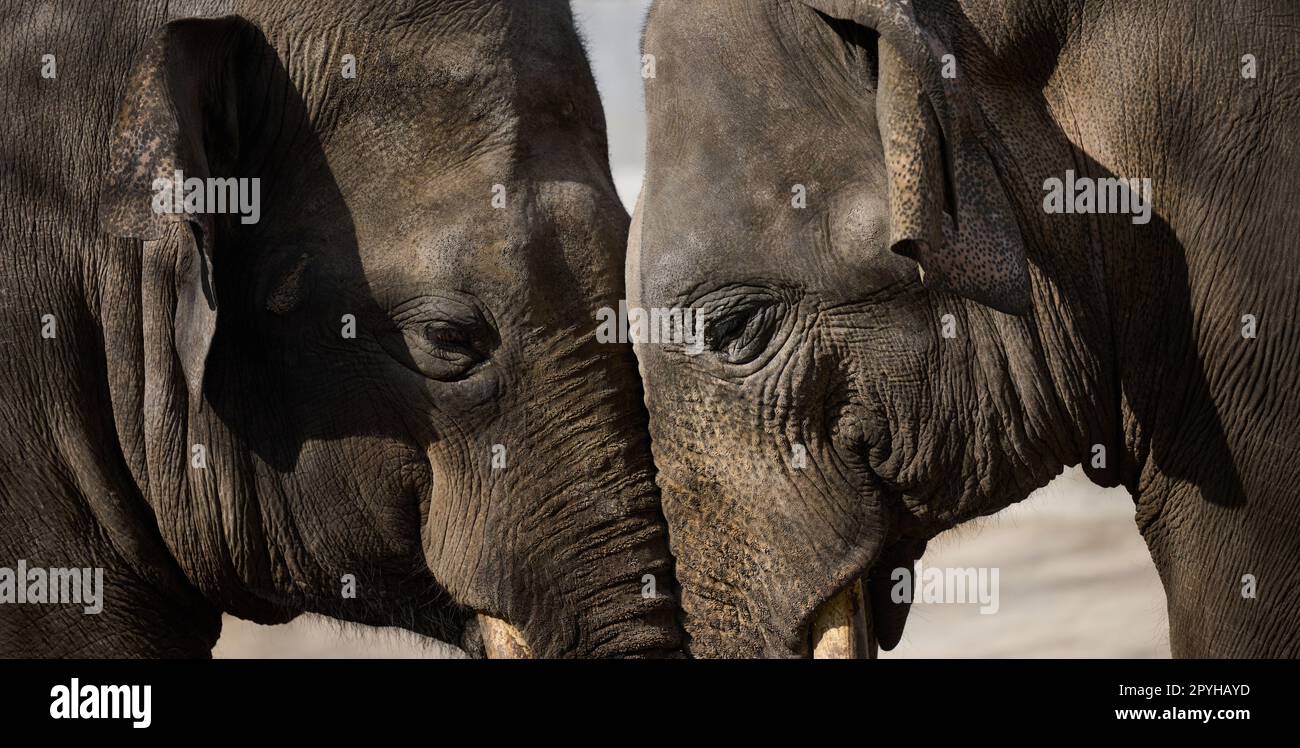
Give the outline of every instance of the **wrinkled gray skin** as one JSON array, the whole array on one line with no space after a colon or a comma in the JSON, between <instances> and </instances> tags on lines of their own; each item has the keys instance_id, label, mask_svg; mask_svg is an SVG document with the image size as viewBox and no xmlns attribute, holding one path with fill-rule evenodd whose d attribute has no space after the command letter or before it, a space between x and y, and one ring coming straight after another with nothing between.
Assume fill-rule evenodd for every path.
<instances>
[{"instance_id":1,"label":"wrinkled gray skin","mask_svg":"<svg viewBox=\"0 0 1300 748\"><path fill-rule=\"evenodd\" d=\"M0 102L9 119L0 162L0 316L5 334L0 393L0 565L103 567L104 613L86 617L76 605L0 605L0 653L45 656L206 656L218 637L221 612L275 624L309 611L363 623L398 626L457 643L476 610L514 624L536 656L653 654L679 646L669 558L653 480L642 398L631 347L595 344L593 309L620 300L627 219L610 180L602 110L566 2L392 2L295 3L8 3L0 17L5 77ZM244 227L231 216L161 216L151 212L152 179L178 167L190 176L261 177L261 221ZM57 55L57 80L38 76L44 53ZM658 599L642 598L643 574L657 574ZM57 318L57 338L40 337L42 314ZM190 467L195 443L206 448L207 469ZM346 53L357 58L356 80L340 76ZM492 208L493 184L505 185L506 208ZM492 470L493 445L505 447L506 469ZM356 599L342 597L345 574L356 576ZM356 339L341 336L347 314L355 316Z\"/></svg>"},{"instance_id":2,"label":"wrinkled gray skin","mask_svg":"<svg viewBox=\"0 0 1300 748\"><path fill-rule=\"evenodd\" d=\"M704 656L807 656L809 621L817 607L857 577L867 580L879 644L890 649L900 637L908 609L889 600L889 569L910 564L942 529L1019 501L1068 465L1083 463L1093 481L1132 493L1137 521L1167 590L1172 649L1175 656L1296 656L1300 479L1300 269L1294 244L1300 232L1300 97L1299 16L1278 4L1044 0L917 3L915 18L905 5L819 0L820 12L793 0L660 0L652 10L643 47L656 61L656 78L647 82L649 168L630 243L628 285L635 305L704 308L707 350L693 357L670 345L637 345L691 653ZM1150 177L1156 206L1150 224L1135 226L1127 215L1045 215L1043 181L1071 170L1090 176ZM1241 57L1250 52L1258 62L1258 78L1243 80ZM1256 339L1240 335L1246 313L1259 320ZM790 205L796 184L807 186L807 209ZM956 79L939 75L947 53L956 57ZM794 467L795 444L807 448L807 468ZM1093 444L1106 447L1105 468L1093 466ZM956 337L942 338L944 315L952 315ZM1248 573L1256 578L1255 598L1242 597Z\"/></svg>"}]
</instances>

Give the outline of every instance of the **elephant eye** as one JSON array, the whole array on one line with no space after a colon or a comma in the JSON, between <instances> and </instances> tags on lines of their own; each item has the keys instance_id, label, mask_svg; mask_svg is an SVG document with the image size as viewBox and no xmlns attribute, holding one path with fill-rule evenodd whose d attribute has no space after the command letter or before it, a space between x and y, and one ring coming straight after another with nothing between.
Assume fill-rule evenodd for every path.
<instances>
[{"instance_id":1,"label":"elephant eye","mask_svg":"<svg viewBox=\"0 0 1300 748\"><path fill-rule=\"evenodd\" d=\"M468 378L487 366L500 345L500 336L485 309L475 298L457 292L414 294L393 303L389 310L389 324L384 326L379 339L384 349L403 366L429 379L445 382L457 382Z\"/></svg>"},{"instance_id":2,"label":"elephant eye","mask_svg":"<svg viewBox=\"0 0 1300 748\"><path fill-rule=\"evenodd\" d=\"M424 325L422 334L429 350L434 356L453 364L462 364L472 365L481 361L484 357L477 349L472 331L451 323L439 322L431 322Z\"/></svg>"},{"instance_id":3,"label":"elephant eye","mask_svg":"<svg viewBox=\"0 0 1300 748\"><path fill-rule=\"evenodd\" d=\"M766 348L776 328L776 304L757 304L726 310L717 314L714 318L708 321L705 332L705 346L735 364L745 364L757 358Z\"/></svg>"},{"instance_id":4,"label":"elephant eye","mask_svg":"<svg viewBox=\"0 0 1300 748\"><path fill-rule=\"evenodd\" d=\"M452 350L472 350L473 343L472 338L468 333L455 327L439 323L430 323L425 325L423 332L425 339L435 347Z\"/></svg>"},{"instance_id":5,"label":"elephant eye","mask_svg":"<svg viewBox=\"0 0 1300 748\"><path fill-rule=\"evenodd\" d=\"M470 375L477 367L488 359L491 346L485 332L474 325L448 321L430 321L407 329L407 347L412 363L417 371L433 379L441 381L457 381Z\"/></svg>"}]
</instances>

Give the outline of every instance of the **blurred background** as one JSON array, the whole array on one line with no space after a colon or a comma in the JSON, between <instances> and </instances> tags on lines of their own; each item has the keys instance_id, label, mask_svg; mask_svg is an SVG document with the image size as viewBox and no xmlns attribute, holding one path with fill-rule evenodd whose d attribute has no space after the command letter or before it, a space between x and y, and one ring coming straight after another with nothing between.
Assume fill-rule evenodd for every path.
<instances>
[{"instance_id":1,"label":"blurred background","mask_svg":"<svg viewBox=\"0 0 1300 748\"><path fill-rule=\"evenodd\" d=\"M1101 657L1134 658L1169 656L1164 592L1134 521L1132 501L1123 489L1098 489L1073 468L1023 502L996 515L953 530L932 541L921 563L928 567L999 568L999 606L996 614L982 615L977 604L914 604L900 646L881 657ZM606 111L613 173L620 196L631 213L641 186L645 134L639 44L641 27L651 0L571 0L582 31ZM227 616L214 657L411 657L440 658L464 656L457 649L398 630L370 628L307 615L282 626L264 627Z\"/></svg>"}]
</instances>

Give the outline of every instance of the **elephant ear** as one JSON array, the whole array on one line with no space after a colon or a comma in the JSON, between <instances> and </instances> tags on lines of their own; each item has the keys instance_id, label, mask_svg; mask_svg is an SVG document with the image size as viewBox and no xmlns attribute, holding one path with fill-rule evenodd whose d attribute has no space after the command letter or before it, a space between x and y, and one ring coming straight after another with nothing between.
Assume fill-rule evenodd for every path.
<instances>
[{"instance_id":1,"label":"elephant ear","mask_svg":"<svg viewBox=\"0 0 1300 748\"><path fill-rule=\"evenodd\" d=\"M213 267L219 221L210 213L167 212L161 192L179 170L186 179L230 175L238 164L239 132L236 105L236 76L239 47L250 37L254 27L238 17L184 19L169 23L147 42L135 63L116 115L110 146L109 168L100 195L100 221L103 231L114 236L144 240L144 251L175 251L179 254L161 265L175 268L174 347L192 397L199 400L207 357L215 333L218 307Z\"/></svg>"},{"instance_id":2,"label":"elephant ear","mask_svg":"<svg viewBox=\"0 0 1300 748\"><path fill-rule=\"evenodd\" d=\"M879 68L876 109L889 183L890 249L916 261L922 269L924 282L1008 313L1024 314L1031 305L1026 257L1019 228L986 146L987 128L961 77L949 78L940 75L947 48L916 21L911 2L903 0L800 0L828 17L874 29L879 35Z\"/></svg>"}]
</instances>

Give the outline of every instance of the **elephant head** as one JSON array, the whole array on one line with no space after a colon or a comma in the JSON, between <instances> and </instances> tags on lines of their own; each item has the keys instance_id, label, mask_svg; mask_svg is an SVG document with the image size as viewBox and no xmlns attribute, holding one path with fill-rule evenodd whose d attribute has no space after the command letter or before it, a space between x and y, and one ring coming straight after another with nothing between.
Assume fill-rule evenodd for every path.
<instances>
[{"instance_id":1,"label":"elephant head","mask_svg":"<svg viewBox=\"0 0 1300 748\"><path fill-rule=\"evenodd\" d=\"M665 531L653 478L644 406L631 347L597 343L592 310L620 300L627 219L612 185L601 106L566 2L323 3L309 13L282 3L237 4L237 16L172 21L140 51L117 115L99 215L139 277L141 338L132 341L129 321L111 321L105 342L121 347L112 386L116 409L140 408L141 418L123 417L125 453L168 548L190 581L221 608L252 620L277 623L307 611L370 624L398 625L495 654L603 656L660 653L680 646ZM261 197L257 211L180 210L159 194L178 173L226 189L235 183Z\"/></svg>"},{"instance_id":2,"label":"elephant head","mask_svg":"<svg viewBox=\"0 0 1300 748\"><path fill-rule=\"evenodd\" d=\"M702 350L637 342L690 652L699 656L865 656L899 641L908 606L890 597L890 569L911 565L938 531L1022 498L1084 452L1088 437L1049 428L1066 417L1031 338L1031 282L1019 211L994 160L992 137L964 77L943 75L949 28L920 20L903 0L765 0L750 3L660 0L651 11L644 44L656 61L656 76L647 82L648 166L642 199L634 218L628 258L630 304L643 308L691 309L704 318Z\"/></svg>"}]
</instances>

